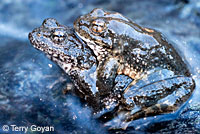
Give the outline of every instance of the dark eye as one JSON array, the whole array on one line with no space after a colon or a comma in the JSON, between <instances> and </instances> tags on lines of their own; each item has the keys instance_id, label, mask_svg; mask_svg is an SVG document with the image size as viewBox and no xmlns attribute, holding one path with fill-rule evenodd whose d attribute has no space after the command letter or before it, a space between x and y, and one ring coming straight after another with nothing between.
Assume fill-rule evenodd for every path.
<instances>
[{"instance_id":1,"label":"dark eye","mask_svg":"<svg viewBox=\"0 0 200 134\"><path fill-rule=\"evenodd\" d=\"M51 36L53 37L51 37L54 42L56 43L60 43L64 41L66 37L65 31L62 29L57 29L53 31Z\"/></svg>"},{"instance_id":2,"label":"dark eye","mask_svg":"<svg viewBox=\"0 0 200 134\"><path fill-rule=\"evenodd\" d=\"M91 24L91 30L96 33L102 33L105 29L106 28L105 21L101 19L96 19L98 20L94 20Z\"/></svg>"}]
</instances>

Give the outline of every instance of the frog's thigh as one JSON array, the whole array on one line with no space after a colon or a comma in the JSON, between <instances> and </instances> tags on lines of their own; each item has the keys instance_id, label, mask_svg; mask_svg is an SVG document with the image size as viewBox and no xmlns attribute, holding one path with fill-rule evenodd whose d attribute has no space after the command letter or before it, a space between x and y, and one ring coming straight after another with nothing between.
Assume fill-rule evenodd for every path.
<instances>
[{"instance_id":1,"label":"frog's thigh","mask_svg":"<svg viewBox=\"0 0 200 134\"><path fill-rule=\"evenodd\" d=\"M138 89L139 90L134 93L129 92L131 94L125 96L130 96L127 99L131 98L134 104L131 111L131 115L132 116L128 117L128 121L138 119L144 117L158 115L163 113L167 113L175 111L189 98L192 93L193 89L194 91L195 85L193 79L189 77L179 76L171 78L170 78L153 83ZM157 89L152 89L155 88Z\"/></svg>"}]
</instances>

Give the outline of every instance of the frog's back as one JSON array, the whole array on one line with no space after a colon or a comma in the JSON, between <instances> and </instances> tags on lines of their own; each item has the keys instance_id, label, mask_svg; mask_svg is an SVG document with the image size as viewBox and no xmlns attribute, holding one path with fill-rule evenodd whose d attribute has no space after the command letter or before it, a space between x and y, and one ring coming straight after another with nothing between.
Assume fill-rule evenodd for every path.
<instances>
[{"instance_id":1,"label":"frog's back","mask_svg":"<svg viewBox=\"0 0 200 134\"><path fill-rule=\"evenodd\" d=\"M139 40L131 39L133 38L126 37L126 40L129 45L124 45L124 48L122 53L123 57L123 64L122 62L123 67L121 67L125 70L119 70L122 72L128 69L135 73L136 74L139 72L143 73L157 68L166 69L171 71L174 72L174 75L178 75L189 76L191 75L187 66L184 59L179 54L169 42L165 39L161 33L151 29L143 28L141 34L141 36ZM130 77L133 73L132 73Z\"/></svg>"}]
</instances>

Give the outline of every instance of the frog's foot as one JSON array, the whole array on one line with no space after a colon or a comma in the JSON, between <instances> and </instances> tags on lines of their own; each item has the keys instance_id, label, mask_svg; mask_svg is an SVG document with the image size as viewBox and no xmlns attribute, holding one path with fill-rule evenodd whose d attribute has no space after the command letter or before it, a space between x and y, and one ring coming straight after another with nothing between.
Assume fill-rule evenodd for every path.
<instances>
[{"instance_id":1,"label":"frog's foot","mask_svg":"<svg viewBox=\"0 0 200 134\"><path fill-rule=\"evenodd\" d=\"M174 111L177 107L172 106L165 104L158 104L151 106L144 110L141 110L135 113L132 112L134 111L122 111L117 114L112 120L105 123L104 126L109 127L109 129L121 129L126 130L132 122L134 120L140 119L140 118L145 120L146 117L151 116L160 115L160 113L165 113L166 111L171 112L169 111L174 112ZM144 125L144 126L149 124L149 120L146 121L140 122L145 124L139 124L135 123L135 126L134 124L135 129L139 128Z\"/></svg>"},{"instance_id":2,"label":"frog's foot","mask_svg":"<svg viewBox=\"0 0 200 134\"><path fill-rule=\"evenodd\" d=\"M122 111L117 114L116 115L113 119L105 123L104 126L111 130L112 129L121 129L125 130L127 128L130 123L130 120L129 122L125 121L125 118L130 115L130 112L124 111Z\"/></svg>"},{"instance_id":3,"label":"frog's foot","mask_svg":"<svg viewBox=\"0 0 200 134\"><path fill-rule=\"evenodd\" d=\"M129 127L133 127L137 130L142 128L150 124L151 123L158 121L157 119L156 121L154 117L152 121L152 119L148 119L145 117L150 116L148 117L158 115L161 113L164 113L164 110L170 111L174 111L174 106L170 106L165 104L157 104L155 105L144 110L144 111L142 110L132 115L132 111L122 111L117 114L113 119L105 123L104 126L108 127L110 130L113 129L121 129L126 130L128 126ZM159 120L159 121L161 121L160 117ZM168 117L167 120L169 119ZM133 121L136 120L138 121Z\"/></svg>"},{"instance_id":4,"label":"frog's foot","mask_svg":"<svg viewBox=\"0 0 200 134\"><path fill-rule=\"evenodd\" d=\"M69 93L70 92L74 89L74 85L71 83L67 83L65 88L62 89L62 93L65 94Z\"/></svg>"}]
</instances>

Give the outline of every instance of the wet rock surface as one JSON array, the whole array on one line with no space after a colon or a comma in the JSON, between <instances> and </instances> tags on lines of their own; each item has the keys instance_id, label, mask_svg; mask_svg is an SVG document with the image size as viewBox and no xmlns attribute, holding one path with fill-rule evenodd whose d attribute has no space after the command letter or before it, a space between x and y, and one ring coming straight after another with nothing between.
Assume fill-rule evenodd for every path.
<instances>
[{"instance_id":1,"label":"wet rock surface","mask_svg":"<svg viewBox=\"0 0 200 134\"><path fill-rule=\"evenodd\" d=\"M200 133L200 115L199 100L200 91L199 93L200 53L200 4L198 0L163 0L147 1L149 0L131 1L127 0L123 1L103 1L99 0L95 1L89 0L77 1L54 1L48 2L36 0L32 0L24 2L23 0L13 1L5 1L0 1L0 31L1 29L0 37L1 41L0 46L0 110L0 126L14 124L20 126L29 126L33 124L43 126L54 126L56 133L145 133ZM28 33L35 27L39 26L44 19L50 17L55 18L65 25L72 26L73 22L77 17L90 11L97 7L119 12L130 18L135 22L144 26L156 29L164 33L170 41L174 42L174 47L186 58L187 62L190 67L197 84L196 90L190 102L183 107L176 119L152 124L139 131L131 127L126 130L116 130L108 131L97 121L92 118L90 110L86 105L81 103L79 99L73 95L63 95L63 88L67 85L70 87L72 83L66 74L56 65L38 51L31 47L27 37ZM4 133L1 128L0 133Z\"/></svg>"}]
</instances>

